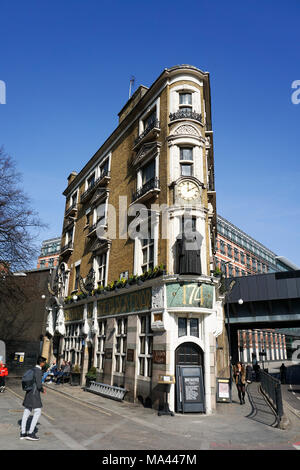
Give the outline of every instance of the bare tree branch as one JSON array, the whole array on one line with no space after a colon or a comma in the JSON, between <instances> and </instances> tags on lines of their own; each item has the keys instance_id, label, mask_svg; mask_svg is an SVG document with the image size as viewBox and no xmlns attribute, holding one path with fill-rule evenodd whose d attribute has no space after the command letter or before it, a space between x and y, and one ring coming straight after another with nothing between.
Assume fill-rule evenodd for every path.
<instances>
[{"instance_id":1,"label":"bare tree branch","mask_svg":"<svg viewBox=\"0 0 300 470\"><path fill-rule=\"evenodd\" d=\"M47 227L41 221L38 215L30 206L30 200L21 187L20 188L21 178L20 174L16 169L16 165L13 159L4 152L3 148L0 148L0 262L6 262L9 266L11 271L22 270L28 268L32 265L33 260L37 258L39 253L39 248L35 243L38 234L34 235L34 231Z\"/></svg>"}]
</instances>

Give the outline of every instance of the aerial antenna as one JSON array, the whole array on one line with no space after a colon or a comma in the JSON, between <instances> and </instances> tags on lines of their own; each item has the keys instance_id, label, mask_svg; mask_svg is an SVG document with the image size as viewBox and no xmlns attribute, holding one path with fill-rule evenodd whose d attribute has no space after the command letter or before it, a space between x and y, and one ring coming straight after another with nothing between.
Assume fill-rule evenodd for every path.
<instances>
[{"instance_id":1,"label":"aerial antenna","mask_svg":"<svg viewBox=\"0 0 300 470\"><path fill-rule=\"evenodd\" d=\"M133 76L132 75L130 79L129 94L129 100L131 96L131 95L135 80L135 77Z\"/></svg>"}]
</instances>

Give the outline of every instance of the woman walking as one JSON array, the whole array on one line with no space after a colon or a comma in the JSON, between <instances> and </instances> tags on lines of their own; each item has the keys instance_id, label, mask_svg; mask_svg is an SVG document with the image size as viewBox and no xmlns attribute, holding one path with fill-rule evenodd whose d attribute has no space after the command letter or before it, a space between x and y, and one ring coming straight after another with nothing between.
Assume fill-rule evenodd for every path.
<instances>
[{"instance_id":1,"label":"woman walking","mask_svg":"<svg viewBox=\"0 0 300 470\"><path fill-rule=\"evenodd\" d=\"M246 375L246 371L244 366L241 362L237 362L237 363L234 367L233 375L234 377L238 392L238 396L240 401L240 405L245 404L245 393Z\"/></svg>"}]
</instances>

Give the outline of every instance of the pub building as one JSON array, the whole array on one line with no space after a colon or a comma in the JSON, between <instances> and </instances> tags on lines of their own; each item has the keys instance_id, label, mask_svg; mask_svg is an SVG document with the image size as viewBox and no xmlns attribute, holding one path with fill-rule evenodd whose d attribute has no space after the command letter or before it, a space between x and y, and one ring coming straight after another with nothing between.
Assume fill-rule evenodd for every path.
<instances>
[{"instance_id":1,"label":"pub building","mask_svg":"<svg viewBox=\"0 0 300 470\"><path fill-rule=\"evenodd\" d=\"M91 367L96 367L96 382L126 389L125 400L142 403L160 409L164 399L164 381L170 381L168 400L170 409L212 413L216 406L216 377L228 376L228 348L223 311L223 299L219 291L219 278L214 276L216 217L216 197L214 180L213 134L211 120L210 74L190 65L181 65L164 70L150 87L140 86L120 111L118 126L81 170L70 174L64 194L66 198L59 267L52 271L48 286L52 296L48 304L47 334L44 339L43 353L50 360L55 356L59 363L64 359L81 368L81 385L85 385L85 376ZM188 404L184 409L183 400Z\"/></svg>"}]
</instances>

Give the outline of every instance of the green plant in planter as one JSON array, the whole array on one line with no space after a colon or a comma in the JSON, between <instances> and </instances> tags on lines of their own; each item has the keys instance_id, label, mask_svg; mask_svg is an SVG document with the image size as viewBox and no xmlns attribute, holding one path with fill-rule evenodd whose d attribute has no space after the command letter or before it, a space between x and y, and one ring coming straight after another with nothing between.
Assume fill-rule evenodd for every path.
<instances>
[{"instance_id":1,"label":"green plant in planter","mask_svg":"<svg viewBox=\"0 0 300 470\"><path fill-rule=\"evenodd\" d=\"M73 366L72 373L76 374L80 374L80 368L78 364L76 364Z\"/></svg>"},{"instance_id":2,"label":"green plant in planter","mask_svg":"<svg viewBox=\"0 0 300 470\"><path fill-rule=\"evenodd\" d=\"M119 280L115 282L115 287L117 288L121 288L125 287L125 286L127 283L127 279L126 279L123 278Z\"/></svg>"},{"instance_id":3,"label":"green plant in planter","mask_svg":"<svg viewBox=\"0 0 300 470\"><path fill-rule=\"evenodd\" d=\"M106 290L109 291L113 291L115 288L115 282L113 281L111 282L106 286Z\"/></svg>"},{"instance_id":4,"label":"green plant in planter","mask_svg":"<svg viewBox=\"0 0 300 470\"><path fill-rule=\"evenodd\" d=\"M100 295L103 294L104 290L104 287L101 285L97 287L94 292L95 292L96 295Z\"/></svg>"},{"instance_id":5,"label":"green plant in planter","mask_svg":"<svg viewBox=\"0 0 300 470\"><path fill-rule=\"evenodd\" d=\"M214 270L213 275L217 277L221 277L222 276L222 272L218 267Z\"/></svg>"},{"instance_id":6,"label":"green plant in planter","mask_svg":"<svg viewBox=\"0 0 300 470\"><path fill-rule=\"evenodd\" d=\"M130 283L131 285L136 283L137 281L137 276L135 275L130 275L128 281L129 285Z\"/></svg>"},{"instance_id":7,"label":"green plant in planter","mask_svg":"<svg viewBox=\"0 0 300 470\"><path fill-rule=\"evenodd\" d=\"M86 377L94 380L96 377L96 367L91 367L86 375Z\"/></svg>"}]
</instances>

